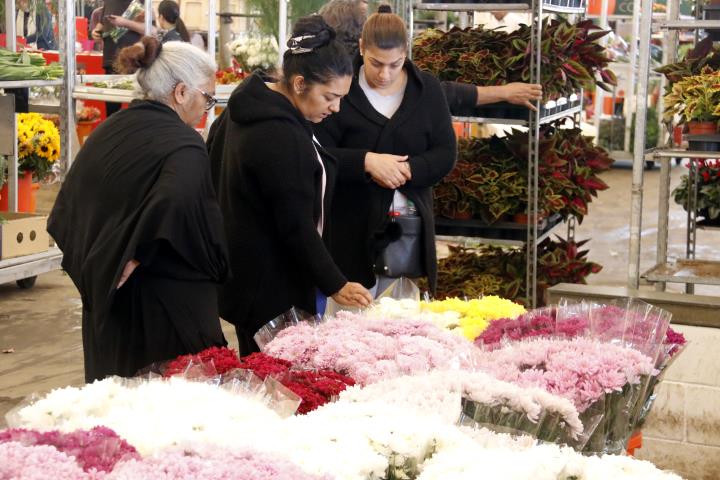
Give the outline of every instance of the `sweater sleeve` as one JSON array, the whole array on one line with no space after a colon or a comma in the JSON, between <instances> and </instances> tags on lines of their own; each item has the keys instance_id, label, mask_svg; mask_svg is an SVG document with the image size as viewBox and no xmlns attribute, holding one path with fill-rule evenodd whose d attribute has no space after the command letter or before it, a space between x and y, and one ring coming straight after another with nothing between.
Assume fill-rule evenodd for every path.
<instances>
[{"instance_id":1,"label":"sweater sleeve","mask_svg":"<svg viewBox=\"0 0 720 480\"><path fill-rule=\"evenodd\" d=\"M259 159L253 168L264 197L268 200L268 213L272 215L280 237L296 262L307 272L321 291L328 296L335 294L348 282L334 262L321 237L313 220L316 194L314 180L310 173L314 159L305 159L301 157L303 151L301 143L296 134L291 134L281 152L277 148L278 142L258 141L253 147L254 157Z\"/></svg>"},{"instance_id":2,"label":"sweater sleeve","mask_svg":"<svg viewBox=\"0 0 720 480\"><path fill-rule=\"evenodd\" d=\"M441 85L446 98L449 109L452 115L461 116L467 116L472 115L477 103L477 86L470 84L466 84L457 82L443 81Z\"/></svg>"},{"instance_id":3,"label":"sweater sleeve","mask_svg":"<svg viewBox=\"0 0 720 480\"><path fill-rule=\"evenodd\" d=\"M338 181L344 183L366 183L371 179L365 170L365 157L369 150L363 149L339 148L342 143L344 133L342 123L341 114L337 113L327 118L321 123L314 126L314 132L321 145L332 155L338 160Z\"/></svg>"},{"instance_id":4,"label":"sweater sleeve","mask_svg":"<svg viewBox=\"0 0 720 480\"><path fill-rule=\"evenodd\" d=\"M442 93L437 82L435 87L430 86L429 90L428 101L425 105L427 111L432 112L430 121L432 125L428 150L421 154L410 157L409 161L413 178L405 185L423 188L432 187L448 174L454 168L457 152L457 145L455 133L452 126L452 121L448 107L444 100Z\"/></svg>"}]
</instances>

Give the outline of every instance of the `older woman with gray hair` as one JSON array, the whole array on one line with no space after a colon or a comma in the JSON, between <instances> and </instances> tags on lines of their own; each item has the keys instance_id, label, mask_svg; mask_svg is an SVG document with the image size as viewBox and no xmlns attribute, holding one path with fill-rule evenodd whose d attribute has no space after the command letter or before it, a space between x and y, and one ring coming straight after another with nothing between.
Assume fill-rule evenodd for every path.
<instances>
[{"instance_id":1,"label":"older woman with gray hair","mask_svg":"<svg viewBox=\"0 0 720 480\"><path fill-rule=\"evenodd\" d=\"M50 216L48 230L64 253L62 264L81 294L83 306L82 329L86 382L112 375L130 376L151 363L227 344L221 330L217 308L217 287L229 273L221 214L214 195L207 151L200 135L192 128L213 105L215 63L206 54L190 44L175 41L161 46L156 38L144 37L140 42L121 51L117 61L118 72L134 73L145 97L105 121L87 140L69 171Z\"/></svg>"}]
</instances>

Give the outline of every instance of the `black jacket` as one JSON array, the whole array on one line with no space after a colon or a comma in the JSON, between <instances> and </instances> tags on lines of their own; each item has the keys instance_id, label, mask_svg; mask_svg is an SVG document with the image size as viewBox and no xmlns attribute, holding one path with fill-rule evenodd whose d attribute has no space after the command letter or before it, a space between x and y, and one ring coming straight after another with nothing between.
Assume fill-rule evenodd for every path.
<instances>
[{"instance_id":1,"label":"black jacket","mask_svg":"<svg viewBox=\"0 0 720 480\"><path fill-rule=\"evenodd\" d=\"M228 240L233 277L220 292L220 315L252 335L260 326L294 306L315 314L315 291L317 287L326 295L335 294L347 281L333 261L326 245L316 229L321 213L321 168L313 145L311 126L284 96L269 89L258 74L252 74L232 94L227 108L212 127L208 141L214 178L222 211ZM320 149L327 176L324 210L326 220L329 215L336 173L336 161Z\"/></svg>"},{"instance_id":2,"label":"black jacket","mask_svg":"<svg viewBox=\"0 0 720 480\"><path fill-rule=\"evenodd\" d=\"M359 282L370 288L375 282L373 266L376 247L373 238L377 232L383 230L394 194L393 190L382 188L372 181L364 171L364 157L368 151L408 156L413 178L400 189L415 205L423 221L424 263L433 291L437 274L432 197L432 187L453 169L456 157L456 140L447 103L440 84L432 75L420 71L409 61L405 64L408 80L403 100L398 110L389 120L376 111L368 101L358 82L359 62L356 62L355 76L349 93L341 103L340 112L330 116L315 128L318 139L339 161L338 185L333 201L331 224L333 243L333 258L349 280Z\"/></svg>"}]
</instances>

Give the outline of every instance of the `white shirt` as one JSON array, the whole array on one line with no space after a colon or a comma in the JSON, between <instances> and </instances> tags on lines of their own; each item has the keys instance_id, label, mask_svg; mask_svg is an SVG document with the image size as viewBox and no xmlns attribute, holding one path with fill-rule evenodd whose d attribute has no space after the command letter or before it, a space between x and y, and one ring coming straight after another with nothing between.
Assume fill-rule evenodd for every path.
<instances>
[{"instance_id":1,"label":"white shirt","mask_svg":"<svg viewBox=\"0 0 720 480\"><path fill-rule=\"evenodd\" d=\"M318 162L319 162L322 170L322 177L321 184L322 188L321 193L321 214L319 220L317 224L317 230L319 235L322 236L323 234L324 220L324 200L326 189L327 183L327 179L326 170L324 164L315 144L320 145L320 144L316 137L313 134L313 146L315 150Z\"/></svg>"},{"instance_id":2,"label":"white shirt","mask_svg":"<svg viewBox=\"0 0 720 480\"><path fill-rule=\"evenodd\" d=\"M361 66L359 72L359 84L372 107L380 114L389 119L394 115L399 108L404 97L405 87L393 94L389 95L383 95L371 88L366 79L364 71L364 66ZM407 210L408 200L406 196L396 190L394 194L393 203L390 208L390 211L398 211L402 212Z\"/></svg>"}]
</instances>

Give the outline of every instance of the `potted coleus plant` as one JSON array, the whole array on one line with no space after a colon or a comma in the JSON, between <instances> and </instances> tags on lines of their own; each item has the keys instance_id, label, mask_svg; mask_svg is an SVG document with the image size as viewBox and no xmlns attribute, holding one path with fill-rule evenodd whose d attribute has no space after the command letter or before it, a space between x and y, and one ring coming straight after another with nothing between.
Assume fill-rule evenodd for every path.
<instances>
[{"instance_id":1,"label":"potted coleus plant","mask_svg":"<svg viewBox=\"0 0 720 480\"><path fill-rule=\"evenodd\" d=\"M703 223L713 225L720 225L720 160L696 160L697 164L698 183L697 200L697 215L704 218ZM675 202L687 210L689 202L690 186L689 176L686 173L681 179L681 183L673 192Z\"/></svg>"},{"instance_id":2,"label":"potted coleus plant","mask_svg":"<svg viewBox=\"0 0 720 480\"><path fill-rule=\"evenodd\" d=\"M673 84L671 92L665 95L664 100L665 107L664 120L671 121L676 114L680 115L682 123L687 121L690 135L704 135L716 133L718 120L720 120L720 72L712 71L709 67L705 67L700 74L687 76Z\"/></svg>"}]
</instances>

